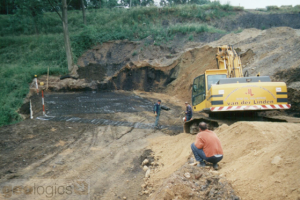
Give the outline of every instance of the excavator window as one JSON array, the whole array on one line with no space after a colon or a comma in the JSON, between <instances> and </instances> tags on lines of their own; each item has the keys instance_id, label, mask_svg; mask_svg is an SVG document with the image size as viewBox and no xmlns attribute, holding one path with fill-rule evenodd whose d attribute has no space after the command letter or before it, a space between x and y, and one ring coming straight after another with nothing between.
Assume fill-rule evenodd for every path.
<instances>
[{"instance_id":1,"label":"excavator window","mask_svg":"<svg viewBox=\"0 0 300 200\"><path fill-rule=\"evenodd\" d=\"M222 74L220 75L208 75L207 78L207 84L208 88L206 89L210 90L210 89L213 84L217 84L219 80L227 77L226 74Z\"/></svg>"},{"instance_id":2,"label":"excavator window","mask_svg":"<svg viewBox=\"0 0 300 200\"><path fill-rule=\"evenodd\" d=\"M199 76L194 79L193 87L192 100L192 104L195 105L199 104L203 101L205 100L206 89L205 88L205 76L204 74L200 76Z\"/></svg>"}]
</instances>

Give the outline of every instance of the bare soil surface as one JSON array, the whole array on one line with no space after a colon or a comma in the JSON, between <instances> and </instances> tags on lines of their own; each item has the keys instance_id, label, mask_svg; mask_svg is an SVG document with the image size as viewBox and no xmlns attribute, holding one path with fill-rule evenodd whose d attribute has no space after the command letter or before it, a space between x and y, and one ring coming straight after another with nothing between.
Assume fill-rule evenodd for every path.
<instances>
[{"instance_id":1,"label":"bare soil surface","mask_svg":"<svg viewBox=\"0 0 300 200\"><path fill-rule=\"evenodd\" d=\"M1 129L1 177L0 186L2 187L10 184L16 179L26 179L28 184L40 179L89 180L90 184L90 199L119 199L125 196L129 199L146 199L146 197L139 195L140 190L140 186L143 180L144 173L140 165L142 161L145 157L142 157L143 153L147 148L147 138L155 137L162 134L160 131L134 129L127 127L99 126L95 125L65 122L56 122L36 120L27 120L17 125L6 127ZM59 195L55 195L54 199L75 199L72 197ZM30 195L24 195L21 199L35 199ZM19 195L13 195L11 199L20 199ZM45 199L44 195L43 197L38 199Z\"/></svg>"},{"instance_id":2,"label":"bare soil surface","mask_svg":"<svg viewBox=\"0 0 300 200\"><path fill-rule=\"evenodd\" d=\"M115 91L117 92L94 93L90 92L80 93L45 93L46 116L42 116L41 95L35 95L31 97L34 115L33 121L29 119L17 124L0 128L1 167L0 174L1 179L0 186L4 187L21 179L27 184L34 183L35 180L89 180L90 186L89 199L119 199L125 197L129 199L146 199L147 195L143 195L141 186L145 173L140 165L145 158L151 159L151 152L148 147L148 140L164 134L176 134L182 131L182 124L180 115L182 102L173 98L167 100L165 95L153 94L148 94L140 92ZM170 111L162 111L160 121L161 129L154 129L153 125L155 118L152 109L156 97L160 97L164 105L170 107ZM74 197L57 195L52 199L74 199ZM31 196L23 195L21 199L35 199ZM12 199L17 199L21 196L13 195ZM60 120L50 120L54 117Z\"/></svg>"}]
</instances>

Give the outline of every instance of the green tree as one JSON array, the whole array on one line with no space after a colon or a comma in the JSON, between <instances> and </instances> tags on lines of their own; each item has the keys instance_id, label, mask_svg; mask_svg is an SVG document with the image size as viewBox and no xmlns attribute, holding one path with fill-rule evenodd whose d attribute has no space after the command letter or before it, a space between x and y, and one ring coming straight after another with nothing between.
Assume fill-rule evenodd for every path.
<instances>
[{"instance_id":1,"label":"green tree","mask_svg":"<svg viewBox=\"0 0 300 200\"><path fill-rule=\"evenodd\" d=\"M201 5L202 4L206 4L210 3L210 0L160 0L160 5L163 6L170 5L185 4L197 4Z\"/></svg>"},{"instance_id":2,"label":"green tree","mask_svg":"<svg viewBox=\"0 0 300 200\"><path fill-rule=\"evenodd\" d=\"M118 0L109 0L106 2L106 6L110 8L112 8L118 5Z\"/></svg>"},{"instance_id":3,"label":"green tree","mask_svg":"<svg viewBox=\"0 0 300 200\"><path fill-rule=\"evenodd\" d=\"M103 8L104 7L106 2L104 1L106 0L90 0L90 4L89 5L94 8Z\"/></svg>"},{"instance_id":4,"label":"green tree","mask_svg":"<svg viewBox=\"0 0 300 200\"><path fill-rule=\"evenodd\" d=\"M67 57L68 69L71 74L76 74L77 68L73 61L73 57L71 48L71 44L69 35L68 24L68 18L67 11L68 7L67 0L61 0L61 7L62 13L60 14L57 8L57 3L59 3L55 0L48 0L49 3L61 19L63 27L64 39L66 55Z\"/></svg>"},{"instance_id":5,"label":"green tree","mask_svg":"<svg viewBox=\"0 0 300 200\"><path fill-rule=\"evenodd\" d=\"M42 19L44 10L46 10L46 6L43 1L37 0L15 0L14 2L16 6L16 16L14 16L20 19L21 19L25 16L29 16L32 20L34 28L36 34L39 34L39 23Z\"/></svg>"},{"instance_id":6,"label":"green tree","mask_svg":"<svg viewBox=\"0 0 300 200\"><path fill-rule=\"evenodd\" d=\"M85 8L86 4L85 6L85 0L80 0L81 2L81 6L83 18L83 22L86 26L86 17Z\"/></svg>"},{"instance_id":7,"label":"green tree","mask_svg":"<svg viewBox=\"0 0 300 200\"><path fill-rule=\"evenodd\" d=\"M202 4L206 4L210 3L210 0L189 0L189 3L193 4L197 4L201 5Z\"/></svg>"},{"instance_id":8,"label":"green tree","mask_svg":"<svg viewBox=\"0 0 300 200\"><path fill-rule=\"evenodd\" d=\"M16 8L16 5L14 0L1 0L0 3L0 14L13 14Z\"/></svg>"},{"instance_id":9,"label":"green tree","mask_svg":"<svg viewBox=\"0 0 300 200\"><path fill-rule=\"evenodd\" d=\"M120 2L122 3L120 4L123 4L125 6L130 6L130 1L131 1L131 7L138 6L145 6L150 5L154 3L154 0L124 0Z\"/></svg>"}]
</instances>

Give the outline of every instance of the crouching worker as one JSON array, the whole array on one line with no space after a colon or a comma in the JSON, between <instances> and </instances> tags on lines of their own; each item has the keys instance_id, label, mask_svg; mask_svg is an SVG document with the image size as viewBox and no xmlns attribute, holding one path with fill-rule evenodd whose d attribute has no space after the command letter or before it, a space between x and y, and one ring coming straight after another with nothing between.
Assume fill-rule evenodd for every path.
<instances>
[{"instance_id":1,"label":"crouching worker","mask_svg":"<svg viewBox=\"0 0 300 200\"><path fill-rule=\"evenodd\" d=\"M214 132L209 130L207 125L204 121L199 124L199 128L200 132L197 134L195 142L191 145L191 148L195 158L198 164L196 165L199 166L203 167L206 165L204 161L206 161L213 164L213 168L216 170L218 169L218 165L217 163L221 161L223 157L223 152L220 140Z\"/></svg>"}]
</instances>

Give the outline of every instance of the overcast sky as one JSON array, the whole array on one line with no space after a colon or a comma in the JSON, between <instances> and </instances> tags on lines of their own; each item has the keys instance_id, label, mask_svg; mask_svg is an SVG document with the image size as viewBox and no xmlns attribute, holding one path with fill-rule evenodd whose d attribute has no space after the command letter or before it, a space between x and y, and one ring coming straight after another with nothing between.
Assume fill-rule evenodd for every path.
<instances>
[{"instance_id":1,"label":"overcast sky","mask_svg":"<svg viewBox=\"0 0 300 200\"><path fill-rule=\"evenodd\" d=\"M296 5L300 5L300 0L221 0L219 1L223 4L230 3L230 5L236 6L240 6L239 5L247 9L264 8L267 6L272 5L280 6L285 5L291 5L295 6Z\"/></svg>"}]
</instances>

